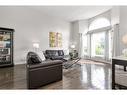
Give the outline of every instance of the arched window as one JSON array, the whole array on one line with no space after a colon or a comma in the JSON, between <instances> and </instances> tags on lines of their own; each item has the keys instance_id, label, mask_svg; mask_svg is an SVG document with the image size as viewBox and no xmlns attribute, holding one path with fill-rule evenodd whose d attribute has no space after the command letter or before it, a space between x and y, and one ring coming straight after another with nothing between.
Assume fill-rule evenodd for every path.
<instances>
[{"instance_id":1,"label":"arched window","mask_svg":"<svg viewBox=\"0 0 127 95\"><path fill-rule=\"evenodd\" d=\"M110 20L106 19L108 18L101 17L101 18L94 19L89 25L89 31L87 33L89 36L89 40L90 46L89 44L90 49L87 51L90 51L89 56L90 54L90 57L94 59L95 57L95 60L106 60L110 59L111 55L111 43L110 45L111 39L110 35L111 31L110 33L111 25Z\"/></svg>"},{"instance_id":2,"label":"arched window","mask_svg":"<svg viewBox=\"0 0 127 95\"><path fill-rule=\"evenodd\" d=\"M99 19L95 19L94 22L93 20L89 27L89 31L92 30L101 28L105 27L110 26L110 21L108 19L104 18L97 18Z\"/></svg>"}]
</instances>

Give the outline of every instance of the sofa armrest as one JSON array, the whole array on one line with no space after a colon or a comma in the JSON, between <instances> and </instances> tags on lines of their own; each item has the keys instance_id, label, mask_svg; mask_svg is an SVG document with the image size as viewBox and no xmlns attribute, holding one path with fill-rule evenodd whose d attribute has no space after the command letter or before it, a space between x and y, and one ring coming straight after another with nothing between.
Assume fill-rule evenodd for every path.
<instances>
[{"instance_id":1,"label":"sofa armrest","mask_svg":"<svg viewBox=\"0 0 127 95\"><path fill-rule=\"evenodd\" d=\"M61 65L63 62L60 60L45 60L47 61L42 61L42 62L38 64L34 64L30 65L29 66L30 69L43 67L54 65Z\"/></svg>"}]
</instances>

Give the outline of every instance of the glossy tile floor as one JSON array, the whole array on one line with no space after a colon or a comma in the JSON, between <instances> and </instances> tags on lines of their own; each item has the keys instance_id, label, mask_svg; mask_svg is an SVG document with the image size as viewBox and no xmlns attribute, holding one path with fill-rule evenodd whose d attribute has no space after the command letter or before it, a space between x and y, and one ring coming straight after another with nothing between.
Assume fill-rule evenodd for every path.
<instances>
[{"instance_id":1,"label":"glossy tile floor","mask_svg":"<svg viewBox=\"0 0 127 95\"><path fill-rule=\"evenodd\" d=\"M72 67L73 68L65 69L63 71L63 80L58 82L53 83L42 87L39 89L111 89L111 65L109 64L100 63L98 64L83 64L79 65L77 64ZM26 81L26 72L25 65L17 65L17 66L6 68L0 68L0 89L25 89L27 88Z\"/></svg>"}]
</instances>

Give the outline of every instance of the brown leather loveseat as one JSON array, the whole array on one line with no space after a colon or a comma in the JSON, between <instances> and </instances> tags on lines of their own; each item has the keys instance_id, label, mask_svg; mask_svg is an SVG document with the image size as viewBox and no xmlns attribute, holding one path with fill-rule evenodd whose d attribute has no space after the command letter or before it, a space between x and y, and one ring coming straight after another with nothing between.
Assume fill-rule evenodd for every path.
<instances>
[{"instance_id":1,"label":"brown leather loveseat","mask_svg":"<svg viewBox=\"0 0 127 95\"><path fill-rule=\"evenodd\" d=\"M47 84L61 80L62 80L62 61L58 60L49 60L41 61L41 60L37 54L33 52L29 52L27 55L27 85L29 89L39 88L40 87Z\"/></svg>"}]
</instances>

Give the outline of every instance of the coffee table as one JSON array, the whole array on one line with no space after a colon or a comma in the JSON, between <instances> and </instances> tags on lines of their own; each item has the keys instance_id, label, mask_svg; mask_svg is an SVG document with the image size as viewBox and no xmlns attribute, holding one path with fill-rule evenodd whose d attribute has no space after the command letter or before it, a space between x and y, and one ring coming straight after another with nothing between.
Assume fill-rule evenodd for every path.
<instances>
[{"instance_id":1,"label":"coffee table","mask_svg":"<svg viewBox=\"0 0 127 95\"><path fill-rule=\"evenodd\" d=\"M80 66L82 65L76 63L82 58L77 58L75 59L70 59L63 63L63 68L66 69L71 68L75 65L80 65Z\"/></svg>"}]
</instances>

